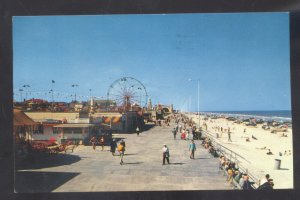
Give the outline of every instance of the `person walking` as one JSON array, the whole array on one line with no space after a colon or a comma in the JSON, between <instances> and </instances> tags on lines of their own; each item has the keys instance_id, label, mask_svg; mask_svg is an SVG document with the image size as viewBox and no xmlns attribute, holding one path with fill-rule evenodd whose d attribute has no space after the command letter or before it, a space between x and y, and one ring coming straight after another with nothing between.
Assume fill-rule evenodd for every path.
<instances>
[{"instance_id":1,"label":"person walking","mask_svg":"<svg viewBox=\"0 0 300 200\"><path fill-rule=\"evenodd\" d=\"M104 136L101 136L100 141L99 139L99 143L102 147L102 152L104 150L104 146L105 142Z\"/></svg>"},{"instance_id":2,"label":"person walking","mask_svg":"<svg viewBox=\"0 0 300 200\"><path fill-rule=\"evenodd\" d=\"M120 143L122 145L125 147L126 147L126 145L124 139L122 139Z\"/></svg>"},{"instance_id":3,"label":"person walking","mask_svg":"<svg viewBox=\"0 0 300 200\"><path fill-rule=\"evenodd\" d=\"M95 136L93 136L90 140L91 145L92 143L92 147L95 151L96 147L97 140Z\"/></svg>"},{"instance_id":4,"label":"person walking","mask_svg":"<svg viewBox=\"0 0 300 200\"><path fill-rule=\"evenodd\" d=\"M136 129L137 136L139 136L140 131L138 125Z\"/></svg>"},{"instance_id":5,"label":"person walking","mask_svg":"<svg viewBox=\"0 0 300 200\"><path fill-rule=\"evenodd\" d=\"M186 134L185 139L188 140L189 140L189 130L186 130Z\"/></svg>"},{"instance_id":6,"label":"person walking","mask_svg":"<svg viewBox=\"0 0 300 200\"><path fill-rule=\"evenodd\" d=\"M125 146L126 148L125 141L122 139L119 145L118 144L118 149L120 156L120 165L124 164L123 163L123 159L125 151Z\"/></svg>"},{"instance_id":7,"label":"person walking","mask_svg":"<svg viewBox=\"0 0 300 200\"><path fill-rule=\"evenodd\" d=\"M231 137L230 127L229 129L228 127L228 141L232 142Z\"/></svg>"},{"instance_id":8,"label":"person walking","mask_svg":"<svg viewBox=\"0 0 300 200\"><path fill-rule=\"evenodd\" d=\"M175 127L172 131L174 138L175 141L176 137L177 132Z\"/></svg>"},{"instance_id":9,"label":"person walking","mask_svg":"<svg viewBox=\"0 0 300 200\"><path fill-rule=\"evenodd\" d=\"M115 140L116 139L113 139L110 144L110 151L114 157L115 154L115 152L117 145L117 144Z\"/></svg>"},{"instance_id":10,"label":"person walking","mask_svg":"<svg viewBox=\"0 0 300 200\"><path fill-rule=\"evenodd\" d=\"M179 124L179 130L180 134L182 131L182 126L183 125Z\"/></svg>"},{"instance_id":11,"label":"person walking","mask_svg":"<svg viewBox=\"0 0 300 200\"><path fill-rule=\"evenodd\" d=\"M194 159L194 153L196 150L196 146L193 139L192 141L191 139L191 143L189 145L189 151L191 152L190 155L190 159Z\"/></svg>"},{"instance_id":12,"label":"person walking","mask_svg":"<svg viewBox=\"0 0 300 200\"><path fill-rule=\"evenodd\" d=\"M169 159L170 154L169 153L169 149L165 143L163 146L162 152L163 150L163 165L165 165L165 160L167 160L168 164L170 164Z\"/></svg>"}]
</instances>

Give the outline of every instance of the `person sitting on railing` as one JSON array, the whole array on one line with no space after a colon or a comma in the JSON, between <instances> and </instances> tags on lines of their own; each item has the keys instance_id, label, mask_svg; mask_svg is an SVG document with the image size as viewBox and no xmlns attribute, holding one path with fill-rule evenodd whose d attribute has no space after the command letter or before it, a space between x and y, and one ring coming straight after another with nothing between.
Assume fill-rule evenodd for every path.
<instances>
[{"instance_id":1,"label":"person sitting on railing","mask_svg":"<svg viewBox=\"0 0 300 200\"><path fill-rule=\"evenodd\" d=\"M210 153L215 157L219 156L218 155L216 150L215 150L213 146L209 145L209 146L208 150L209 148L209 153Z\"/></svg>"},{"instance_id":2,"label":"person sitting on railing","mask_svg":"<svg viewBox=\"0 0 300 200\"><path fill-rule=\"evenodd\" d=\"M223 169L223 168L225 164L225 158L222 154L219 158L219 168L222 169Z\"/></svg>"},{"instance_id":3,"label":"person sitting on railing","mask_svg":"<svg viewBox=\"0 0 300 200\"><path fill-rule=\"evenodd\" d=\"M242 176L242 173L238 170L236 170L235 173L234 179L238 184Z\"/></svg>"},{"instance_id":4,"label":"person sitting on railing","mask_svg":"<svg viewBox=\"0 0 300 200\"><path fill-rule=\"evenodd\" d=\"M204 147L206 148L204 149L208 149L211 145L212 146L211 140L207 137L206 136Z\"/></svg>"},{"instance_id":5,"label":"person sitting on railing","mask_svg":"<svg viewBox=\"0 0 300 200\"><path fill-rule=\"evenodd\" d=\"M248 174L246 174L242 173L240 178L238 182L241 188L242 186L243 188L244 180L244 176Z\"/></svg>"},{"instance_id":6,"label":"person sitting on railing","mask_svg":"<svg viewBox=\"0 0 300 200\"><path fill-rule=\"evenodd\" d=\"M226 159L224 167L225 171L227 171L229 169L230 161Z\"/></svg>"},{"instance_id":7,"label":"person sitting on railing","mask_svg":"<svg viewBox=\"0 0 300 200\"><path fill-rule=\"evenodd\" d=\"M234 171L232 170L234 170L231 164L229 164L227 171L227 181L229 181L229 183L232 183L233 179L233 175Z\"/></svg>"},{"instance_id":8,"label":"person sitting on railing","mask_svg":"<svg viewBox=\"0 0 300 200\"><path fill-rule=\"evenodd\" d=\"M268 175L267 173L265 176L260 179L258 183L260 186L269 181L270 177L269 173Z\"/></svg>"},{"instance_id":9,"label":"person sitting on railing","mask_svg":"<svg viewBox=\"0 0 300 200\"><path fill-rule=\"evenodd\" d=\"M249 181L249 176L246 174L244 174L243 179L244 180L242 186L243 190L252 190L253 189L252 184L254 183Z\"/></svg>"},{"instance_id":10,"label":"person sitting on railing","mask_svg":"<svg viewBox=\"0 0 300 200\"><path fill-rule=\"evenodd\" d=\"M257 190L272 190L274 186L273 179L268 179L268 181L258 187Z\"/></svg>"}]
</instances>

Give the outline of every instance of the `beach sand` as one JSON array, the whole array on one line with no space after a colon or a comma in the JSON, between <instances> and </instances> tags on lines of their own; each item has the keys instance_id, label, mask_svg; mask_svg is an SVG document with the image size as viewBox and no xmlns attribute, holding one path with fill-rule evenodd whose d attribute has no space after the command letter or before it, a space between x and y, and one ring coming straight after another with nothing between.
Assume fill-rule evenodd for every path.
<instances>
[{"instance_id":1,"label":"beach sand","mask_svg":"<svg viewBox=\"0 0 300 200\"><path fill-rule=\"evenodd\" d=\"M275 133L271 133L271 131L262 129L262 125L260 124L255 127L250 127L243 124L237 124L224 118L218 118L220 119L206 120L207 130L211 132L217 142L221 143L222 145L246 158L251 163L241 160L240 165L247 169L252 174L258 178L262 178L266 174L270 174L270 178L274 179L274 189L293 189L293 154L292 131L290 127L286 133L288 137L281 137L282 132ZM222 127L227 130L230 126L231 138L232 142L228 142L228 136L227 132L221 133L219 138L216 138L217 129L212 128L217 126ZM279 170L275 168L275 159L281 159L281 166ZM285 155L279 156L279 152L283 153L290 150L291 150L291 155ZM198 115L191 115L193 121L198 122ZM200 122L203 129L203 116L200 117ZM272 155L267 155L268 149L271 149ZM246 137L250 137L250 142L246 142ZM258 139L252 139L252 135ZM243 132L246 127L246 133ZM267 149L260 149L265 147Z\"/></svg>"}]
</instances>

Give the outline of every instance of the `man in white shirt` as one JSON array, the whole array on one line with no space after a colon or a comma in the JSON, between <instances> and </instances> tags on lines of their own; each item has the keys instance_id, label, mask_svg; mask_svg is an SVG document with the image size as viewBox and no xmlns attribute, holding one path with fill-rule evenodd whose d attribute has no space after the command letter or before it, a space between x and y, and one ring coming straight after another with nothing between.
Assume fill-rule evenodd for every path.
<instances>
[{"instance_id":1,"label":"man in white shirt","mask_svg":"<svg viewBox=\"0 0 300 200\"><path fill-rule=\"evenodd\" d=\"M165 160L167 160L168 164L170 164L169 159L169 150L166 144L165 143L162 150L163 152L163 165L165 165Z\"/></svg>"}]
</instances>

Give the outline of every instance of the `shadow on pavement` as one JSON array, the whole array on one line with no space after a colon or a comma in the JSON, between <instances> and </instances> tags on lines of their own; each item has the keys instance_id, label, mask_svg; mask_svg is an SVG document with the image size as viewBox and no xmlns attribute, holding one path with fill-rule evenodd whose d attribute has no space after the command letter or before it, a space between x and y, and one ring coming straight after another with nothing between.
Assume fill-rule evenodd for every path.
<instances>
[{"instance_id":1,"label":"shadow on pavement","mask_svg":"<svg viewBox=\"0 0 300 200\"><path fill-rule=\"evenodd\" d=\"M41 172L25 171L23 172L16 172L15 181L15 192L20 193L26 193L47 192L51 192L65 183L78 175L79 175L79 173L75 173L55 172Z\"/></svg>"},{"instance_id":2,"label":"shadow on pavement","mask_svg":"<svg viewBox=\"0 0 300 200\"><path fill-rule=\"evenodd\" d=\"M44 168L55 167L65 165L69 165L77 162L81 160L81 158L80 157L76 155L64 154L54 154L52 155L46 154L42 155L34 156L27 157L27 158L23 160L18 162L16 165L16 169L40 169Z\"/></svg>"},{"instance_id":3,"label":"shadow on pavement","mask_svg":"<svg viewBox=\"0 0 300 200\"><path fill-rule=\"evenodd\" d=\"M139 154L126 154L125 152L124 156L126 156L137 155Z\"/></svg>"},{"instance_id":4,"label":"shadow on pavement","mask_svg":"<svg viewBox=\"0 0 300 200\"><path fill-rule=\"evenodd\" d=\"M290 170L287 168L279 168L279 170Z\"/></svg>"},{"instance_id":5,"label":"shadow on pavement","mask_svg":"<svg viewBox=\"0 0 300 200\"><path fill-rule=\"evenodd\" d=\"M149 130L155 126L154 124L145 124L145 125L142 131L145 132L143 131L148 131Z\"/></svg>"},{"instance_id":6,"label":"shadow on pavement","mask_svg":"<svg viewBox=\"0 0 300 200\"><path fill-rule=\"evenodd\" d=\"M113 137L113 140L114 138L117 143L119 143L123 138L124 140L127 138L122 137ZM126 142L127 141L125 141L125 142Z\"/></svg>"},{"instance_id":7,"label":"shadow on pavement","mask_svg":"<svg viewBox=\"0 0 300 200\"><path fill-rule=\"evenodd\" d=\"M212 158L204 157L202 158L194 158L194 160L203 159L210 159Z\"/></svg>"},{"instance_id":8,"label":"shadow on pavement","mask_svg":"<svg viewBox=\"0 0 300 200\"><path fill-rule=\"evenodd\" d=\"M170 163L170 165L182 165L186 163L184 163Z\"/></svg>"},{"instance_id":9,"label":"shadow on pavement","mask_svg":"<svg viewBox=\"0 0 300 200\"><path fill-rule=\"evenodd\" d=\"M144 162L135 162L127 163L129 162L124 162L123 165L132 164L142 164Z\"/></svg>"}]
</instances>

